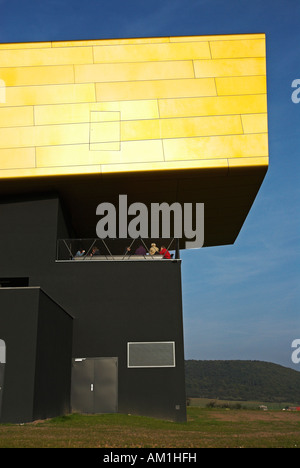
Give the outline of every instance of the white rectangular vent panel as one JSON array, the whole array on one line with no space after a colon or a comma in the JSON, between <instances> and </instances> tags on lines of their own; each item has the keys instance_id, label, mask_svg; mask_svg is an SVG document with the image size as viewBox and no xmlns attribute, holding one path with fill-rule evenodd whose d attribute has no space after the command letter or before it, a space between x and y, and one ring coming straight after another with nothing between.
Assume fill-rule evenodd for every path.
<instances>
[{"instance_id":1,"label":"white rectangular vent panel","mask_svg":"<svg viewBox=\"0 0 300 468\"><path fill-rule=\"evenodd\" d=\"M145 367L175 367L175 342L128 342L128 368Z\"/></svg>"}]
</instances>

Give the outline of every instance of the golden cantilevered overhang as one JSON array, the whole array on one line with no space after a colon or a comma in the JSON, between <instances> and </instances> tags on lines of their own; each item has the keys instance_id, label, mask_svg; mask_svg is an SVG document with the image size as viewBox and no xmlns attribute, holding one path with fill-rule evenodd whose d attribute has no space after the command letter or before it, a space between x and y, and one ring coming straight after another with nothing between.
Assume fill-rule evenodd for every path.
<instances>
[{"instance_id":1,"label":"golden cantilevered overhang","mask_svg":"<svg viewBox=\"0 0 300 468\"><path fill-rule=\"evenodd\" d=\"M258 191L268 167L268 147L265 34L248 34L241 35L173 37L8 44L0 44L0 194L20 194L56 190L72 213L72 221L77 232L82 235L95 235L95 206L102 201L113 201L121 193L127 193L130 200L148 203L160 201L205 202L205 245L225 244L234 242Z\"/></svg>"}]
</instances>

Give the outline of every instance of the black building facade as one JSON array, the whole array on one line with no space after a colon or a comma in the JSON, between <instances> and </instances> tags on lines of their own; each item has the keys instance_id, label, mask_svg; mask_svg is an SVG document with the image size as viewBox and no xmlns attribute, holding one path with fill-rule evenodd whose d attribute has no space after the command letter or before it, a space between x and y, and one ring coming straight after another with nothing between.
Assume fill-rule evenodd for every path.
<instances>
[{"instance_id":1,"label":"black building facade","mask_svg":"<svg viewBox=\"0 0 300 468\"><path fill-rule=\"evenodd\" d=\"M3 199L0 205L0 243L2 250L0 267L0 339L5 342L6 356L2 374L0 422L24 422L40 418L51 417L73 411L86 413L115 412L146 415L180 421L186 421L181 281L181 260L138 261L106 260L78 262L71 258L59 259L57 255L58 240L71 238L68 216L64 214L58 196L40 196Z\"/></svg>"}]
</instances>

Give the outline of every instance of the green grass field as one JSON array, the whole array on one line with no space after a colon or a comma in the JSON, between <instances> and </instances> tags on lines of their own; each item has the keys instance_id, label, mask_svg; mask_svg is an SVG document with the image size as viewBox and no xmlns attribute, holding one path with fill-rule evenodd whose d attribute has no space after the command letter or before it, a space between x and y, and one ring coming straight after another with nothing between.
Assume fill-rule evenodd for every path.
<instances>
[{"instance_id":1,"label":"green grass field","mask_svg":"<svg viewBox=\"0 0 300 468\"><path fill-rule=\"evenodd\" d=\"M236 410L221 408L188 407L188 423L176 423L138 416L117 414L101 415L73 415L20 425L0 424L0 448L157 448L293 448L300 448L300 412L273 410L264 411L243 409Z\"/></svg>"}]
</instances>

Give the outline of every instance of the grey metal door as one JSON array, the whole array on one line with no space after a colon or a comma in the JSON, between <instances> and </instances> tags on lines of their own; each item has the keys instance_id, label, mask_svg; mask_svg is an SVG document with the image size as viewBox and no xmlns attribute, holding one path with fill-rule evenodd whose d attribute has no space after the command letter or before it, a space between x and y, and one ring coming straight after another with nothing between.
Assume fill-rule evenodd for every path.
<instances>
[{"instance_id":1,"label":"grey metal door","mask_svg":"<svg viewBox=\"0 0 300 468\"><path fill-rule=\"evenodd\" d=\"M86 413L115 413L118 409L117 400L118 402L118 362L117 358L99 358L89 358L73 359L72 368L72 381L71 404L73 412Z\"/></svg>"}]
</instances>

